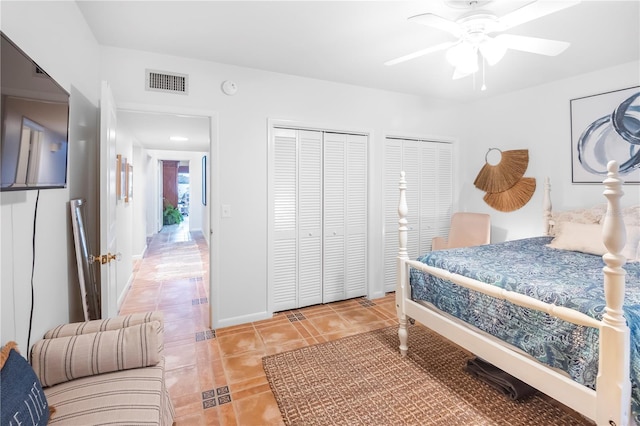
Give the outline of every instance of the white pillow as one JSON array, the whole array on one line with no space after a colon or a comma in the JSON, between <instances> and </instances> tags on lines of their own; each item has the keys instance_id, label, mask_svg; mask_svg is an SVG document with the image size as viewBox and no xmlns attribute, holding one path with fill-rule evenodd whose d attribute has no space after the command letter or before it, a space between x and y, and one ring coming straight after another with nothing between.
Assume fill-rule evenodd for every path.
<instances>
[{"instance_id":1,"label":"white pillow","mask_svg":"<svg viewBox=\"0 0 640 426\"><path fill-rule=\"evenodd\" d=\"M598 224L590 224L570 222L563 222L558 231L557 235L548 246L557 249L575 251L597 255L601 255L606 254L607 250L602 241L602 225Z\"/></svg>"},{"instance_id":2,"label":"white pillow","mask_svg":"<svg viewBox=\"0 0 640 426\"><path fill-rule=\"evenodd\" d=\"M589 224L568 222L564 222L560 228L557 235L548 246L557 249L574 251L603 256L607 251L603 241L601 224ZM626 258L628 262L640 261L639 244L640 246L640 226L627 226L626 231L627 237L625 246L621 253Z\"/></svg>"}]
</instances>

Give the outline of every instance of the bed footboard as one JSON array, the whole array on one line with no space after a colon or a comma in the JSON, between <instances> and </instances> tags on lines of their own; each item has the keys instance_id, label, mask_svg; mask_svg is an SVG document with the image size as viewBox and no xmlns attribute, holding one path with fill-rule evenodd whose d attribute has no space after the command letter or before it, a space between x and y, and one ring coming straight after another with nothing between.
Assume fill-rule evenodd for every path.
<instances>
[{"instance_id":1,"label":"bed footboard","mask_svg":"<svg viewBox=\"0 0 640 426\"><path fill-rule=\"evenodd\" d=\"M623 307L625 286L624 256L620 254L625 244L626 234L620 206L620 199L623 195L622 182L618 174L618 164L612 160L608 165L608 175L604 182L604 195L607 199L607 211L603 227L603 240L608 252L603 257L605 264L603 269L606 306L602 321L590 317L577 311L545 303L524 295L504 290L488 284L409 260L407 249L407 233L408 229L405 173L401 172L399 185L400 197L398 210L399 218L399 252L397 258L396 304L399 323L398 335L400 352L404 357L408 350L408 332L407 321L409 316L470 351L595 421L599 425L618 426L631 424L630 333L624 317ZM410 266L496 298L507 300L515 304L547 313L572 323L599 329L599 368L595 391L579 384L545 366L510 349L495 340L480 335L463 326L412 300L409 279ZM549 184L547 179L545 186L544 208L545 232L549 230L550 209Z\"/></svg>"}]
</instances>

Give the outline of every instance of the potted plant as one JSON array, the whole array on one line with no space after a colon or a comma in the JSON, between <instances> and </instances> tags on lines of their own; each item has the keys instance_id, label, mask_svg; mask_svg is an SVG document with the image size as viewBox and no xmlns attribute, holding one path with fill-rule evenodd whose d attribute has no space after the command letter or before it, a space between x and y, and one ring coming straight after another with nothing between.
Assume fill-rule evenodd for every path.
<instances>
[{"instance_id":1,"label":"potted plant","mask_svg":"<svg viewBox=\"0 0 640 426\"><path fill-rule=\"evenodd\" d=\"M170 225L177 224L183 221L183 217L179 210L176 207L169 203L168 202L165 206L163 213L163 225Z\"/></svg>"}]
</instances>

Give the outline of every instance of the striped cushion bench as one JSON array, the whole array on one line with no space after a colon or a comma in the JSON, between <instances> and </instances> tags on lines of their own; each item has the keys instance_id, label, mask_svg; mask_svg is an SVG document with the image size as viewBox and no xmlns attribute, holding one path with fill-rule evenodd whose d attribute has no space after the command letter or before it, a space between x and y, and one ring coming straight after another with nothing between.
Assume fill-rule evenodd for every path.
<instances>
[{"instance_id":1,"label":"striped cushion bench","mask_svg":"<svg viewBox=\"0 0 640 426\"><path fill-rule=\"evenodd\" d=\"M76 379L44 389L48 404L56 409L50 420L48 424L97 425L101 424L146 425L172 425L175 414L164 381L164 357L156 366L126 370Z\"/></svg>"},{"instance_id":2,"label":"striped cushion bench","mask_svg":"<svg viewBox=\"0 0 640 426\"><path fill-rule=\"evenodd\" d=\"M54 410L48 424L73 425L155 425L170 426L174 423L175 413L165 382L165 360L163 354L163 312L151 312L123 316L114 318L62 325L45 333L44 338L34 345L31 355L31 363L35 372L43 382L44 391L48 404Z\"/></svg>"}]
</instances>

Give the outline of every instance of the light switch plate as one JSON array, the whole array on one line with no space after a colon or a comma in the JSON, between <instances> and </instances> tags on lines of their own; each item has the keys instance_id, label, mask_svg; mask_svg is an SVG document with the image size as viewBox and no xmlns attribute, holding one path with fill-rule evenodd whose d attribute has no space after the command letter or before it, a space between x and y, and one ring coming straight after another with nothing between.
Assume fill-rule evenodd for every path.
<instances>
[{"instance_id":1,"label":"light switch plate","mask_svg":"<svg viewBox=\"0 0 640 426\"><path fill-rule=\"evenodd\" d=\"M222 205L222 217L231 217L231 209L230 205Z\"/></svg>"}]
</instances>

